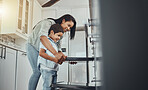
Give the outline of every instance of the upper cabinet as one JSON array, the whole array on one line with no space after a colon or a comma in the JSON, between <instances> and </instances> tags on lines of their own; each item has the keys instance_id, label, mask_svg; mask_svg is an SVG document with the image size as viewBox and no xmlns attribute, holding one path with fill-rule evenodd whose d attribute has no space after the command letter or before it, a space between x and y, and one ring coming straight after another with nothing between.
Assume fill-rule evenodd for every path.
<instances>
[{"instance_id":1,"label":"upper cabinet","mask_svg":"<svg viewBox=\"0 0 148 90\"><path fill-rule=\"evenodd\" d=\"M20 37L24 39L27 39L27 37L29 33L29 31L32 26L31 27L32 23L31 24L32 19L31 21L32 13L31 14L32 10L32 0L3 0L2 3L4 11L4 13L2 13L1 18L1 23L0 34L8 34L13 37L16 38L20 38Z\"/></svg>"}]
</instances>

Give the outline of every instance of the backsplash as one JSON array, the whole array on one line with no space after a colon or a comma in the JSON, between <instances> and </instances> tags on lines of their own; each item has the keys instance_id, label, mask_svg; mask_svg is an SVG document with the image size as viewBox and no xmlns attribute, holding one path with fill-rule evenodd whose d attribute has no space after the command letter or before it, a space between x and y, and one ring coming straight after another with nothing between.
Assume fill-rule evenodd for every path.
<instances>
[{"instance_id":1,"label":"backsplash","mask_svg":"<svg viewBox=\"0 0 148 90\"><path fill-rule=\"evenodd\" d=\"M17 44L15 38L12 38L12 37L8 35L3 34L1 35L0 36L0 43L11 46L16 48L21 49L21 46Z\"/></svg>"}]
</instances>

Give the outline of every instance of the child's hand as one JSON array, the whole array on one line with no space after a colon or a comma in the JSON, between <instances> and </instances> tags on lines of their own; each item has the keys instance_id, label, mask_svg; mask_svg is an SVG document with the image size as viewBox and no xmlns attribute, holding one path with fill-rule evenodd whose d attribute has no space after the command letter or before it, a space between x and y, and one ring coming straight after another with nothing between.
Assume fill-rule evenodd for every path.
<instances>
[{"instance_id":1,"label":"child's hand","mask_svg":"<svg viewBox=\"0 0 148 90\"><path fill-rule=\"evenodd\" d=\"M55 57L54 62L60 64L61 65L63 63L64 59L65 58L61 58L61 60L57 60Z\"/></svg>"},{"instance_id":2,"label":"child's hand","mask_svg":"<svg viewBox=\"0 0 148 90\"><path fill-rule=\"evenodd\" d=\"M61 55L62 55L62 57L59 61L58 63L61 65L66 59L68 57L66 56L61 52L57 52Z\"/></svg>"},{"instance_id":3,"label":"child's hand","mask_svg":"<svg viewBox=\"0 0 148 90\"><path fill-rule=\"evenodd\" d=\"M57 53L60 54L62 57L63 55L63 60L65 61L67 57L68 56L66 56L60 51Z\"/></svg>"},{"instance_id":4,"label":"child's hand","mask_svg":"<svg viewBox=\"0 0 148 90\"><path fill-rule=\"evenodd\" d=\"M58 52L55 56L56 60L54 61L58 62L60 59L61 61L62 55L59 53Z\"/></svg>"},{"instance_id":5,"label":"child's hand","mask_svg":"<svg viewBox=\"0 0 148 90\"><path fill-rule=\"evenodd\" d=\"M58 63L60 64L60 65L64 62L67 57L66 55L64 59L64 56L62 59L61 57L61 61L60 59Z\"/></svg>"},{"instance_id":6,"label":"child's hand","mask_svg":"<svg viewBox=\"0 0 148 90\"><path fill-rule=\"evenodd\" d=\"M57 62L61 65L63 63L64 59L63 55L62 58Z\"/></svg>"}]
</instances>

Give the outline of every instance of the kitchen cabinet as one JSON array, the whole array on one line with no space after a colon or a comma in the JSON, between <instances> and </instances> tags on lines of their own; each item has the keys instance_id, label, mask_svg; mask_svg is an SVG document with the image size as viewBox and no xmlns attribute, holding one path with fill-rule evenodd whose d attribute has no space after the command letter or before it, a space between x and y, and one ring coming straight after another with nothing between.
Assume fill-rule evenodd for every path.
<instances>
[{"instance_id":1,"label":"kitchen cabinet","mask_svg":"<svg viewBox=\"0 0 148 90\"><path fill-rule=\"evenodd\" d=\"M28 32L30 31L28 31L31 26L29 26L31 22L31 15L30 13L32 9L31 8L32 4L32 0L1 0L3 1L2 5L3 3L3 7L5 11L1 17L1 24L0 33L3 34L7 34L15 38L20 38L20 37L24 39L27 39L27 35L29 34Z\"/></svg>"},{"instance_id":2,"label":"kitchen cabinet","mask_svg":"<svg viewBox=\"0 0 148 90\"><path fill-rule=\"evenodd\" d=\"M4 77L3 79L4 75L4 72L3 74L4 70L4 66L2 56L2 50L3 48L0 44L0 52L1 50L0 54L1 58L0 56L0 90L4 90L4 86L3 88L4 82Z\"/></svg>"},{"instance_id":3,"label":"kitchen cabinet","mask_svg":"<svg viewBox=\"0 0 148 90\"><path fill-rule=\"evenodd\" d=\"M15 90L15 85L16 71L15 73L16 69L16 51L5 47L0 46L1 47L1 52L2 50L3 47L3 53L2 55L2 51L1 54L3 57L5 54L6 57L5 58L1 58L0 61L0 90Z\"/></svg>"},{"instance_id":4,"label":"kitchen cabinet","mask_svg":"<svg viewBox=\"0 0 148 90\"><path fill-rule=\"evenodd\" d=\"M32 70L30 64L28 59L27 61L27 57L25 52L17 49L10 46L5 45L1 44L0 45L0 90L27 90L28 86L28 84L30 77L32 73Z\"/></svg>"},{"instance_id":5,"label":"kitchen cabinet","mask_svg":"<svg viewBox=\"0 0 148 90\"><path fill-rule=\"evenodd\" d=\"M26 54L22 52L18 52L17 55L17 68L16 73L17 71L16 78L17 76L16 81L16 90L28 90L28 84L30 77L32 73L32 69L30 65L29 60L27 60L27 58Z\"/></svg>"}]
</instances>

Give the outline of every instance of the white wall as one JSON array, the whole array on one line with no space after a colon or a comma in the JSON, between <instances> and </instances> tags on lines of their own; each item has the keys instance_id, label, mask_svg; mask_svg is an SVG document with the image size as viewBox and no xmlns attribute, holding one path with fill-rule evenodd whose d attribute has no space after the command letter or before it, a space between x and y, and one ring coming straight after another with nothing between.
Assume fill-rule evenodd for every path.
<instances>
[{"instance_id":1,"label":"white wall","mask_svg":"<svg viewBox=\"0 0 148 90\"><path fill-rule=\"evenodd\" d=\"M46 9L42 9L42 19L51 18L56 18L57 14L57 13L56 9L52 9L48 8Z\"/></svg>"},{"instance_id":2,"label":"white wall","mask_svg":"<svg viewBox=\"0 0 148 90\"><path fill-rule=\"evenodd\" d=\"M59 18L61 16L65 14L70 14L75 17L75 18L77 22L77 26L84 26L85 23L86 25L89 17L90 19L89 8L90 7L79 7L67 8L63 8L58 7L54 8L44 8L42 11L42 16L43 20L45 18L51 17L55 18Z\"/></svg>"},{"instance_id":3,"label":"white wall","mask_svg":"<svg viewBox=\"0 0 148 90\"><path fill-rule=\"evenodd\" d=\"M88 23L88 19L90 19L89 8L87 7L82 7L80 8L73 8L71 9L71 13L75 18L77 22L77 26L85 26L83 25Z\"/></svg>"},{"instance_id":4,"label":"white wall","mask_svg":"<svg viewBox=\"0 0 148 90\"><path fill-rule=\"evenodd\" d=\"M32 27L41 20L42 20L42 8L39 3L35 0L34 0L33 13L33 26Z\"/></svg>"}]
</instances>

